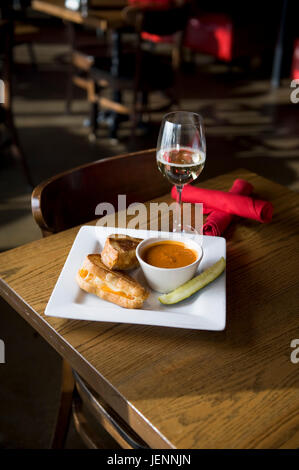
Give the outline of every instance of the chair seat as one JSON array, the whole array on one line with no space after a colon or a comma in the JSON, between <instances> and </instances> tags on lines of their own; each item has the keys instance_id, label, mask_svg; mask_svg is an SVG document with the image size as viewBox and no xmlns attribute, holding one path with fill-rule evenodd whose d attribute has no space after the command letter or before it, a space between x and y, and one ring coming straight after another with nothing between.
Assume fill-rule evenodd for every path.
<instances>
[{"instance_id":1,"label":"chair seat","mask_svg":"<svg viewBox=\"0 0 299 470\"><path fill-rule=\"evenodd\" d=\"M88 71L91 67L96 65L96 63L104 58L108 58L109 51L108 50L107 45L103 44L90 44L78 47L72 52L72 64L76 67L83 70Z\"/></svg>"},{"instance_id":2,"label":"chair seat","mask_svg":"<svg viewBox=\"0 0 299 470\"><path fill-rule=\"evenodd\" d=\"M28 42L28 41L32 42L40 32L39 28L29 23L18 21L17 21L14 26L14 40L15 44L20 44L24 42Z\"/></svg>"}]
</instances>

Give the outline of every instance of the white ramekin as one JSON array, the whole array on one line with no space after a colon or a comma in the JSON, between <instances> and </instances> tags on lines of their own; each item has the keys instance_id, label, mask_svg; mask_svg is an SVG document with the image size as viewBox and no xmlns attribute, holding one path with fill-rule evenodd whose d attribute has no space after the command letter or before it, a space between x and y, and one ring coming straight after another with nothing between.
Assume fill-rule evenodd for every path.
<instances>
[{"instance_id":1,"label":"white ramekin","mask_svg":"<svg viewBox=\"0 0 299 470\"><path fill-rule=\"evenodd\" d=\"M201 246L193 240L180 240L186 247L191 249L197 253L197 258L192 264L178 268L162 268L150 265L144 261L142 257L145 249L150 245L164 241L176 241L158 237L156 238L149 238L144 240L137 246L136 255L149 286L154 290L160 293L167 293L175 289L189 280L193 277L203 256L203 251Z\"/></svg>"}]
</instances>

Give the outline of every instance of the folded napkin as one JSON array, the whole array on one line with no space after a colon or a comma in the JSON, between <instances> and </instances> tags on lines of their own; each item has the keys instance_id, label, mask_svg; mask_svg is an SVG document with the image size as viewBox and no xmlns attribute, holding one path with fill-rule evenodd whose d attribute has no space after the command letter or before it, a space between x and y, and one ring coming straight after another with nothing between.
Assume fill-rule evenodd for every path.
<instances>
[{"instance_id":1,"label":"folded napkin","mask_svg":"<svg viewBox=\"0 0 299 470\"><path fill-rule=\"evenodd\" d=\"M210 214L207 218L205 223L203 227L203 234L211 236L220 236L226 229L230 224L234 217L233 215L222 211L216 210L209 210ZM248 182L244 180L240 179L236 179L233 184L229 192L236 194L241 194L245 196L249 196L253 190L253 186Z\"/></svg>"},{"instance_id":2,"label":"folded napkin","mask_svg":"<svg viewBox=\"0 0 299 470\"><path fill-rule=\"evenodd\" d=\"M182 202L200 203L204 203L204 213L210 213L203 228L204 233L208 235L220 235L228 226L232 219L233 215L237 215L241 217L250 218L263 223L271 222L273 211L273 205L269 202L249 197L253 189L252 185L244 180L236 179L233 185L229 192L224 192L216 190L201 189L190 185L184 186L182 193ZM173 198L177 200L177 192L174 186L171 192Z\"/></svg>"}]
</instances>

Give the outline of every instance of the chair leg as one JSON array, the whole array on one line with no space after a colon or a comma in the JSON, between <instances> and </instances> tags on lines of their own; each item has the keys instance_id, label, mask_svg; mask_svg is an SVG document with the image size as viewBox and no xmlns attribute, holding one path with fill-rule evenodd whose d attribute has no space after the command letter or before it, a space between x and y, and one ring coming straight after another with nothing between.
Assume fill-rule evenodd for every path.
<instances>
[{"instance_id":1,"label":"chair leg","mask_svg":"<svg viewBox=\"0 0 299 470\"><path fill-rule=\"evenodd\" d=\"M131 132L130 139L133 146L135 144L136 132L138 123L139 115L138 111L137 110L135 106L134 108L131 117Z\"/></svg>"},{"instance_id":2,"label":"chair leg","mask_svg":"<svg viewBox=\"0 0 299 470\"><path fill-rule=\"evenodd\" d=\"M9 130L11 134L11 149L13 156L21 163L25 175L29 185L33 188L34 186L26 158L19 142L18 134L16 128L14 124L13 117L12 117L9 112L6 118L6 123Z\"/></svg>"},{"instance_id":3,"label":"chair leg","mask_svg":"<svg viewBox=\"0 0 299 470\"><path fill-rule=\"evenodd\" d=\"M72 64L69 64L69 68L67 82L66 98L65 109L66 114L71 114L72 109L73 93L73 79L74 69Z\"/></svg>"},{"instance_id":4,"label":"chair leg","mask_svg":"<svg viewBox=\"0 0 299 470\"><path fill-rule=\"evenodd\" d=\"M140 113L138 108L139 106L139 100L138 102L139 94L137 84L135 84L135 87L133 95L133 101L131 119L131 141L134 146L136 136L136 132L139 118L140 118ZM143 99L143 95L142 93L142 97Z\"/></svg>"},{"instance_id":5,"label":"chair leg","mask_svg":"<svg viewBox=\"0 0 299 470\"><path fill-rule=\"evenodd\" d=\"M31 42L28 42L27 44L27 48L31 63L32 67L34 71L37 71L37 63L36 56L33 45Z\"/></svg>"},{"instance_id":6,"label":"chair leg","mask_svg":"<svg viewBox=\"0 0 299 470\"><path fill-rule=\"evenodd\" d=\"M89 140L91 141L95 141L96 139L98 127L98 121L99 105L97 101L93 101L95 102L91 102L90 107L90 129Z\"/></svg>"},{"instance_id":7,"label":"chair leg","mask_svg":"<svg viewBox=\"0 0 299 470\"><path fill-rule=\"evenodd\" d=\"M11 147L11 151L14 157L19 160L22 165L24 173L26 177L27 181L31 188L34 188L34 184L32 180L28 165L25 157L22 150L19 145L18 145L14 142L12 142Z\"/></svg>"},{"instance_id":8,"label":"chair leg","mask_svg":"<svg viewBox=\"0 0 299 470\"><path fill-rule=\"evenodd\" d=\"M52 449L62 449L65 443L69 426L72 408L72 403L75 383L71 367L67 361L63 360L62 367L62 380L61 387L60 404L55 428L51 446Z\"/></svg>"},{"instance_id":9,"label":"chair leg","mask_svg":"<svg viewBox=\"0 0 299 470\"><path fill-rule=\"evenodd\" d=\"M69 47L69 57L68 74L68 78L66 94L66 113L69 114L71 113L71 110L73 98L73 77L74 73L73 58L73 53L75 45L75 29L74 25L69 21L65 21L66 29L67 40Z\"/></svg>"}]
</instances>

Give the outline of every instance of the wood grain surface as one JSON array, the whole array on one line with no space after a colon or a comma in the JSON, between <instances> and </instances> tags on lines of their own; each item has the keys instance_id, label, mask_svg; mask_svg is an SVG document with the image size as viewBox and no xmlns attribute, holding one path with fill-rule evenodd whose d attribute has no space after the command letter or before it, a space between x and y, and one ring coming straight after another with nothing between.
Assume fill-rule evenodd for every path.
<instances>
[{"instance_id":1,"label":"wood grain surface","mask_svg":"<svg viewBox=\"0 0 299 470\"><path fill-rule=\"evenodd\" d=\"M97 9L89 9L88 16L82 16L81 12L71 10L65 7L65 0L32 0L31 5L32 9L64 20L79 24L84 24L88 26L105 30L109 28L118 28L124 25L124 20L121 9L126 5L126 2L121 0L111 0L111 4L108 0L97 0L96 5ZM107 8L110 6L111 9Z\"/></svg>"},{"instance_id":2,"label":"wood grain surface","mask_svg":"<svg viewBox=\"0 0 299 470\"><path fill-rule=\"evenodd\" d=\"M236 221L227 232L227 326L224 332L214 332L108 323L99 323L59 319L44 316L45 307L79 228L72 229L0 254L0 293L78 372L121 416L151 447L160 448L299 448L299 364L293 364L290 359L292 339L299 338L298 319L299 290L298 279L299 252L298 248L299 214L299 195L245 170L239 170L199 184L203 187L228 190L236 177L243 177L252 183L258 196L274 202L274 219L268 226L244 219ZM161 200L171 201L169 194Z\"/></svg>"}]
</instances>

